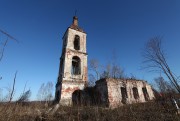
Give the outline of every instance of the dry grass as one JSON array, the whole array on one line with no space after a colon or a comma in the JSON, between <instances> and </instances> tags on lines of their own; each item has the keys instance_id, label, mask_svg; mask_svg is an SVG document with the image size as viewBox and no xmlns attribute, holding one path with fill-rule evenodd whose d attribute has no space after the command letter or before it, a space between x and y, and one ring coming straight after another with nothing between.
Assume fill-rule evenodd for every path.
<instances>
[{"instance_id":1,"label":"dry grass","mask_svg":"<svg viewBox=\"0 0 180 121\"><path fill-rule=\"evenodd\" d=\"M150 102L152 103L148 103L138 104L128 105L121 107L113 109L98 107L92 106L94 107L61 107L53 114L46 113L50 106L48 107L41 103L32 103L24 104L26 105L11 103L13 104L0 104L0 120L3 121L121 121L173 121L180 121L180 115L177 115L176 112L175 108L171 105L166 104L164 106L160 104Z\"/></svg>"}]
</instances>

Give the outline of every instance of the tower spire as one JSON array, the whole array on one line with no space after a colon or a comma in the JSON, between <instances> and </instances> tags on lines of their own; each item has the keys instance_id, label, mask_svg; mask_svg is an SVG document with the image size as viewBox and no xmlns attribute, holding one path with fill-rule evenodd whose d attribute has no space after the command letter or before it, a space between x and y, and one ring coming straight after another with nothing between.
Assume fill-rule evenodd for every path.
<instances>
[{"instance_id":1,"label":"tower spire","mask_svg":"<svg viewBox=\"0 0 180 121\"><path fill-rule=\"evenodd\" d=\"M74 26L78 26L78 17L75 15L73 18L73 24Z\"/></svg>"},{"instance_id":2,"label":"tower spire","mask_svg":"<svg viewBox=\"0 0 180 121\"><path fill-rule=\"evenodd\" d=\"M79 27L78 22L77 11L75 11L75 15L73 16L73 20L71 25L70 28L78 31L86 33L85 32L83 29Z\"/></svg>"}]
</instances>

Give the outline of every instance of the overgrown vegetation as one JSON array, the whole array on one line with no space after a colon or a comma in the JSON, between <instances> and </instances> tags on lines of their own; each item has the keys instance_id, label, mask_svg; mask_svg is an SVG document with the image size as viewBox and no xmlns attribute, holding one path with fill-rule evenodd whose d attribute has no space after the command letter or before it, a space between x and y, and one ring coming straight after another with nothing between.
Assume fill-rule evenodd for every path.
<instances>
[{"instance_id":1,"label":"overgrown vegetation","mask_svg":"<svg viewBox=\"0 0 180 121\"><path fill-rule=\"evenodd\" d=\"M6 103L0 104L0 120L3 121L59 121L111 121L162 121L179 121L180 117L180 115L176 115L176 109L171 104L167 103L163 105L157 102L156 103L150 102L148 103L136 104L130 105L126 105L118 108L112 109L108 108L96 107L82 107L84 106L78 107L62 107L60 106L56 112L52 114L48 112L50 106L48 106L42 103L28 103L25 105L14 103L10 103L12 104Z\"/></svg>"}]
</instances>

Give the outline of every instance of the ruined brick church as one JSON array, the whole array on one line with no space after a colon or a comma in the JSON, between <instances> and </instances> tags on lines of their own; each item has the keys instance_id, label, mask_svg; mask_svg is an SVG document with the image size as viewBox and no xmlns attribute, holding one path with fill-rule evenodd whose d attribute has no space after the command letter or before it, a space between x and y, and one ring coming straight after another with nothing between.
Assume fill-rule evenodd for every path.
<instances>
[{"instance_id":1,"label":"ruined brick church","mask_svg":"<svg viewBox=\"0 0 180 121\"><path fill-rule=\"evenodd\" d=\"M126 104L145 102L153 99L154 95L151 87L147 82L142 80L126 79L112 79L114 78L102 79L96 81L96 85L93 88L89 89L86 87L88 79L87 64L87 58L86 41L86 37L87 35L83 29L78 26L78 19L75 15L73 18L72 26L68 27L62 39L63 40L62 53L60 59L60 66L59 70L57 83L56 85L55 100L59 102L62 105L71 105L78 102L83 102L91 104L95 103L99 105L104 105L110 107L114 107ZM98 97L95 100L94 97ZM87 91L90 90L92 91Z\"/></svg>"}]
</instances>

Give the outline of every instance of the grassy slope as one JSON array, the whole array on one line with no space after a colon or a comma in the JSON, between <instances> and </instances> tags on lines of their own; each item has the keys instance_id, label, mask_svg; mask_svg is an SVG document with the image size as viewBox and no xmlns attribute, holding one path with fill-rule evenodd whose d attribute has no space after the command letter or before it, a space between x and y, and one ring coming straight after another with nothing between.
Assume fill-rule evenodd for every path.
<instances>
[{"instance_id":1,"label":"grassy slope","mask_svg":"<svg viewBox=\"0 0 180 121\"><path fill-rule=\"evenodd\" d=\"M180 121L180 115L176 115L176 110L170 105L166 105L164 106L158 103L154 103L150 102L152 103L148 103L138 104L128 105L114 109L103 108L99 107L61 107L52 115L44 113L50 108L50 107L43 105L45 104L35 103L29 103L25 105L15 104L0 104L0 121L52 121L102 121L152 121Z\"/></svg>"}]
</instances>

